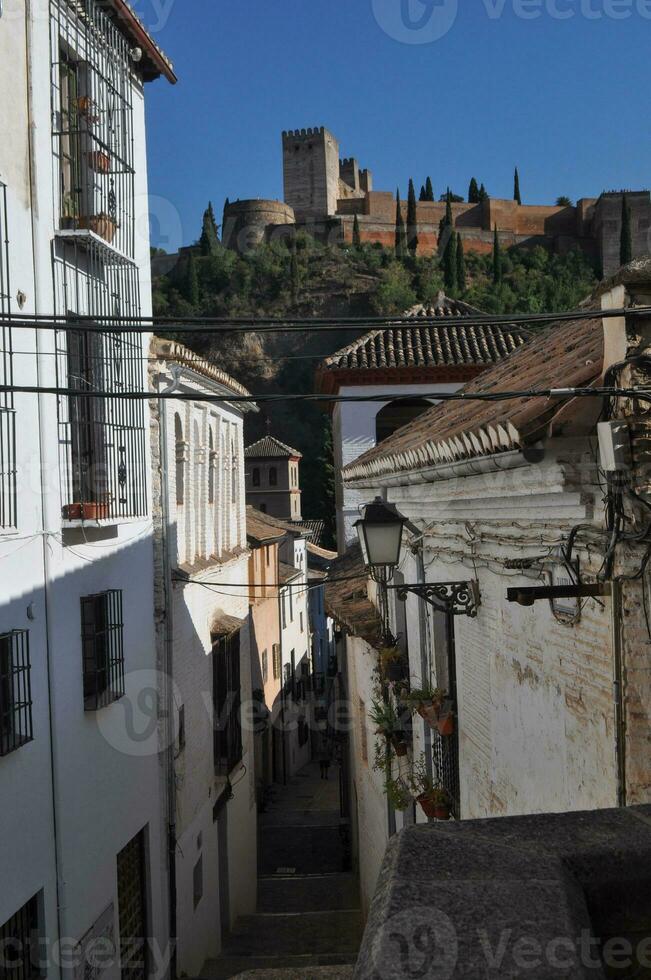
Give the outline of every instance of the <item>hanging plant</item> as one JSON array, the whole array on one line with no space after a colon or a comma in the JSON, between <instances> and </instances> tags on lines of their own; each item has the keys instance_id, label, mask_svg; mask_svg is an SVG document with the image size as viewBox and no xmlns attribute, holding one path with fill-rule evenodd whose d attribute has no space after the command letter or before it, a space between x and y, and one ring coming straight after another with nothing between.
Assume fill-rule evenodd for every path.
<instances>
[{"instance_id":1,"label":"hanging plant","mask_svg":"<svg viewBox=\"0 0 651 980\"><path fill-rule=\"evenodd\" d=\"M394 810L403 811L407 809L412 802L412 796L408 786L402 778L394 779L390 778L385 781L385 789L388 800Z\"/></svg>"},{"instance_id":2,"label":"hanging plant","mask_svg":"<svg viewBox=\"0 0 651 980\"><path fill-rule=\"evenodd\" d=\"M434 781L428 771L424 757L413 765L411 777L411 788L414 795L426 816L430 819L450 820L450 798L446 789Z\"/></svg>"},{"instance_id":3,"label":"hanging plant","mask_svg":"<svg viewBox=\"0 0 651 980\"><path fill-rule=\"evenodd\" d=\"M405 677L407 670L407 660L401 648L397 646L384 647L380 652L380 660L383 674L388 681L393 682L399 682Z\"/></svg>"}]
</instances>

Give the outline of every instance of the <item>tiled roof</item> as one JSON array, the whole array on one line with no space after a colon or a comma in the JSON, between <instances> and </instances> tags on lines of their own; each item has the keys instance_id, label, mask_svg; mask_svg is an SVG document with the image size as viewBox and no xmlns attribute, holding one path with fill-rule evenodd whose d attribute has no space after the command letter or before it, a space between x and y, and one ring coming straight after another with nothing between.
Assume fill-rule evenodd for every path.
<instances>
[{"instance_id":1,"label":"tiled roof","mask_svg":"<svg viewBox=\"0 0 651 980\"><path fill-rule=\"evenodd\" d=\"M227 388L236 395L247 397L251 394L245 387L214 364L178 342L155 336L151 339L150 352L152 356L166 361L180 364Z\"/></svg>"},{"instance_id":2,"label":"tiled roof","mask_svg":"<svg viewBox=\"0 0 651 980\"><path fill-rule=\"evenodd\" d=\"M245 456L248 458L301 458L302 454L296 450L270 435L266 435L255 443L245 448Z\"/></svg>"},{"instance_id":3,"label":"tiled roof","mask_svg":"<svg viewBox=\"0 0 651 980\"><path fill-rule=\"evenodd\" d=\"M379 647L381 634L381 621L376 608L369 599L367 593L368 577L362 561L359 544L352 546L347 552L336 559L329 568L329 578L325 584L326 611L339 624L347 629L354 635L362 638L371 646Z\"/></svg>"},{"instance_id":4,"label":"tiled roof","mask_svg":"<svg viewBox=\"0 0 651 980\"><path fill-rule=\"evenodd\" d=\"M243 629L246 625L247 621L244 619L240 619L227 614L222 611L218 611L211 624L210 631L211 635L220 636L226 636L231 635Z\"/></svg>"},{"instance_id":5,"label":"tiled roof","mask_svg":"<svg viewBox=\"0 0 651 980\"><path fill-rule=\"evenodd\" d=\"M287 533L291 534L296 538L306 538L311 537L311 532L298 522L284 521L255 509L249 505L247 508L253 510L258 520L267 525L272 529L276 528Z\"/></svg>"},{"instance_id":6,"label":"tiled roof","mask_svg":"<svg viewBox=\"0 0 651 980\"><path fill-rule=\"evenodd\" d=\"M491 402L471 401L453 401L440 403L400 429L344 469L344 479L348 481L440 465L472 457L488 455L521 447L534 442L543 434L552 419L567 400L542 396ZM507 359L490 369L463 389L467 392L490 392L588 386L600 376L603 362L603 332L601 320L595 318L552 325Z\"/></svg>"},{"instance_id":7,"label":"tiled roof","mask_svg":"<svg viewBox=\"0 0 651 980\"><path fill-rule=\"evenodd\" d=\"M141 45L151 65L155 76L162 74L173 84L178 81L174 71L173 64L154 40L152 36L136 13L131 3L126 0L110 0L110 4L114 10L124 31L128 33L138 45Z\"/></svg>"},{"instance_id":8,"label":"tiled roof","mask_svg":"<svg viewBox=\"0 0 651 980\"><path fill-rule=\"evenodd\" d=\"M286 534L280 529L275 528L267 522L262 519L263 515L248 505L246 511L246 524L247 538L257 543L262 544L281 541Z\"/></svg>"},{"instance_id":9,"label":"tiled roof","mask_svg":"<svg viewBox=\"0 0 651 980\"><path fill-rule=\"evenodd\" d=\"M301 570L280 560L279 565L279 574L280 582L284 584L289 582L301 576Z\"/></svg>"},{"instance_id":10,"label":"tiled roof","mask_svg":"<svg viewBox=\"0 0 651 980\"><path fill-rule=\"evenodd\" d=\"M526 332L514 326L476 325L463 323L463 318L482 313L466 304L440 295L436 305L415 307L404 315L414 321L414 325L396 324L373 330L324 360L319 368L319 372L338 371L465 366L485 366L495 363L521 346L528 337ZM424 318L435 318L438 322Z\"/></svg>"},{"instance_id":11,"label":"tiled roof","mask_svg":"<svg viewBox=\"0 0 651 980\"><path fill-rule=\"evenodd\" d=\"M310 533L311 537L311 540L315 545L320 546L325 533L325 520L304 520L300 521L293 521L290 523L296 527L301 527Z\"/></svg>"}]
</instances>

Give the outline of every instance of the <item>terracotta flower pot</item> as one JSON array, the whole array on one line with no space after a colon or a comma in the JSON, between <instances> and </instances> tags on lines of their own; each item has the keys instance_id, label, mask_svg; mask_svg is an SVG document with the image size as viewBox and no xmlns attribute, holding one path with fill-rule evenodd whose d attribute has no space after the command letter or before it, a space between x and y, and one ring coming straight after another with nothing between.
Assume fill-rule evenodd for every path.
<instances>
[{"instance_id":1,"label":"terracotta flower pot","mask_svg":"<svg viewBox=\"0 0 651 980\"><path fill-rule=\"evenodd\" d=\"M109 173L111 162L111 158L106 152L100 151L93 151L88 153L87 159L90 167L94 170L99 173L105 174Z\"/></svg>"},{"instance_id":2,"label":"terracotta flower pot","mask_svg":"<svg viewBox=\"0 0 651 980\"><path fill-rule=\"evenodd\" d=\"M425 815L430 819L450 820L450 809L448 804L439 802L434 799L430 795L424 794L418 797L418 801Z\"/></svg>"},{"instance_id":3,"label":"terracotta flower pot","mask_svg":"<svg viewBox=\"0 0 651 980\"><path fill-rule=\"evenodd\" d=\"M116 222L106 214L100 213L101 214L89 216L80 216L78 220L78 228L86 228L92 231L104 239L111 245L114 238L117 227Z\"/></svg>"},{"instance_id":4,"label":"terracotta flower pot","mask_svg":"<svg viewBox=\"0 0 651 980\"><path fill-rule=\"evenodd\" d=\"M437 718L436 725L440 735L443 736L450 736L454 734L455 728L454 714L450 713L446 715L442 715Z\"/></svg>"},{"instance_id":5,"label":"terracotta flower pot","mask_svg":"<svg viewBox=\"0 0 651 980\"><path fill-rule=\"evenodd\" d=\"M109 516L109 504L106 502L79 502L64 506L63 511L63 517L67 520L76 520L95 521L107 519Z\"/></svg>"},{"instance_id":6,"label":"terracotta flower pot","mask_svg":"<svg viewBox=\"0 0 651 980\"><path fill-rule=\"evenodd\" d=\"M434 808L434 815L435 819L442 820L446 820L446 821L450 819L450 808L448 804L437 804Z\"/></svg>"},{"instance_id":7,"label":"terracotta flower pot","mask_svg":"<svg viewBox=\"0 0 651 980\"><path fill-rule=\"evenodd\" d=\"M417 709L418 713L432 728L436 727L438 719L437 708L432 704L420 703Z\"/></svg>"},{"instance_id":8,"label":"terracotta flower pot","mask_svg":"<svg viewBox=\"0 0 651 980\"><path fill-rule=\"evenodd\" d=\"M393 747L397 757L406 757L408 754L408 749L409 747L407 741L406 741L400 737L393 737L392 740Z\"/></svg>"},{"instance_id":9,"label":"terracotta flower pot","mask_svg":"<svg viewBox=\"0 0 651 980\"><path fill-rule=\"evenodd\" d=\"M90 96L81 96L76 99L76 107L79 114L85 117L89 122L97 122L99 119L98 108Z\"/></svg>"}]
</instances>

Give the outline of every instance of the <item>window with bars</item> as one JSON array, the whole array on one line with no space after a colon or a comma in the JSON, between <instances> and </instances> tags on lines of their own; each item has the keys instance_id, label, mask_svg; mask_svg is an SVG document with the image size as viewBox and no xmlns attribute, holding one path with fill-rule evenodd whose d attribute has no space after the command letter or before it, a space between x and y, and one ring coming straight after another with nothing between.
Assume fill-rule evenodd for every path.
<instances>
[{"instance_id":1,"label":"window with bars","mask_svg":"<svg viewBox=\"0 0 651 980\"><path fill-rule=\"evenodd\" d=\"M61 469L62 517L66 520L96 521L146 516L148 508L146 482L146 438L143 400L123 397L144 392L143 342L139 333L129 331L129 321L140 316L138 269L130 263L117 263L99 246L83 248L75 241L57 241L54 254L55 301L57 314L68 317L68 328L56 331L57 386L71 392L58 398L58 417ZM110 317L123 317L120 334L110 330ZM75 319L81 316L92 318L92 326L75 326Z\"/></svg>"},{"instance_id":2,"label":"window with bars","mask_svg":"<svg viewBox=\"0 0 651 980\"><path fill-rule=\"evenodd\" d=\"M16 440L14 398L12 392L0 392L0 531L17 527L16 462ZM11 309L11 299L9 273L9 245L6 184L0 183L0 384L9 385L13 384L11 327L9 320Z\"/></svg>"},{"instance_id":3,"label":"window with bars","mask_svg":"<svg viewBox=\"0 0 651 980\"><path fill-rule=\"evenodd\" d=\"M280 644L273 644L273 676L275 680L280 679L282 667L281 658L281 648Z\"/></svg>"},{"instance_id":4,"label":"window with bars","mask_svg":"<svg viewBox=\"0 0 651 980\"><path fill-rule=\"evenodd\" d=\"M124 694L124 659L123 634L122 590L113 590L81 598L84 709L88 711L98 710L121 698Z\"/></svg>"},{"instance_id":5,"label":"window with bars","mask_svg":"<svg viewBox=\"0 0 651 980\"><path fill-rule=\"evenodd\" d=\"M8 920L0 926L0 978L11 980L32 980L43 975L39 965L39 900L37 895L32 898Z\"/></svg>"},{"instance_id":6,"label":"window with bars","mask_svg":"<svg viewBox=\"0 0 651 980\"><path fill-rule=\"evenodd\" d=\"M227 636L212 636L213 678L214 740L214 758L215 772L227 776L242 758L241 705L240 660L240 635L239 631Z\"/></svg>"},{"instance_id":7,"label":"window with bars","mask_svg":"<svg viewBox=\"0 0 651 980\"><path fill-rule=\"evenodd\" d=\"M58 163L59 188L56 226L64 232L75 232L88 238L91 232L130 258L134 258L135 246L134 200L135 196L133 91L135 83L129 43L110 16L101 0L84 0L83 4L66 0L50 0L52 121L53 157Z\"/></svg>"},{"instance_id":8,"label":"window with bars","mask_svg":"<svg viewBox=\"0 0 651 980\"><path fill-rule=\"evenodd\" d=\"M30 675L29 633L23 629L0 635L0 756L7 755L33 739L31 682Z\"/></svg>"}]
</instances>

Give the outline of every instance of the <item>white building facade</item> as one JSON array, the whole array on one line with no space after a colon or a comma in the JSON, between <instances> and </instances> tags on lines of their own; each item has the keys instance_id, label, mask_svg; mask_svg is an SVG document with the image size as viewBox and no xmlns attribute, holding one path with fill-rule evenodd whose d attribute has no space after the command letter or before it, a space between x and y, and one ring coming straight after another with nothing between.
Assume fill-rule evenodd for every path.
<instances>
[{"instance_id":1,"label":"white building facade","mask_svg":"<svg viewBox=\"0 0 651 980\"><path fill-rule=\"evenodd\" d=\"M147 228L147 189L143 82L163 74L173 81L172 69L124 3L86 4L82 10L64 0L34 9L31 3L13 4L0 20L0 209L2 252L0 263L0 383L68 390L74 394L0 393L0 796L4 802L0 814L0 937L8 939L25 975L80 975L91 940L104 937L117 952L107 956L101 975L117 978L121 970L166 977L170 961L166 831L161 815L161 789L156 737L150 738L153 718L138 709L138 695L155 687L156 656L152 598L151 500L147 402L88 398L88 391L144 392L148 337L129 331L129 317L150 316L149 240L135 229ZM96 330L40 329L9 323L9 315L89 316ZM107 333L109 315L122 317L120 335ZM29 953L29 933L39 936L38 956Z\"/></svg>"},{"instance_id":2,"label":"white building facade","mask_svg":"<svg viewBox=\"0 0 651 980\"><path fill-rule=\"evenodd\" d=\"M249 402L244 409L227 398L249 394L237 382L181 345L156 338L152 344L151 391L177 393L186 399L158 400L153 411L158 424L152 428L152 445L157 479L154 506L157 575L156 594L160 671L166 680L167 716L172 718L168 780L175 855L177 971L192 976L200 975L205 962L220 956L222 939L239 916L255 911L257 862L256 804L254 734L250 709L252 698L251 639L249 625L249 551L247 546L244 477L243 412L256 409ZM226 400L213 403L201 400L203 395Z\"/></svg>"}]
</instances>

